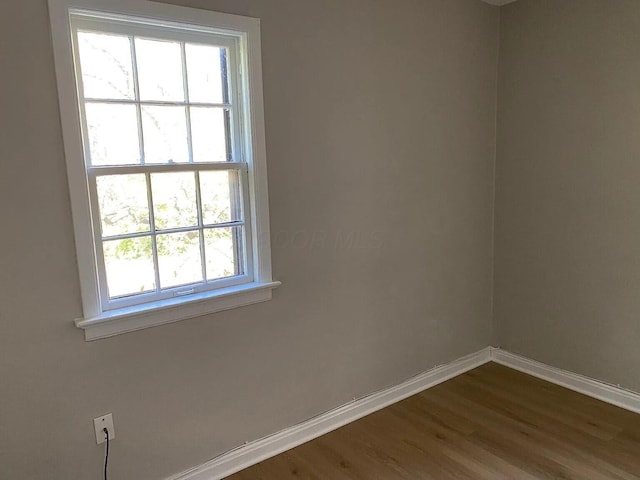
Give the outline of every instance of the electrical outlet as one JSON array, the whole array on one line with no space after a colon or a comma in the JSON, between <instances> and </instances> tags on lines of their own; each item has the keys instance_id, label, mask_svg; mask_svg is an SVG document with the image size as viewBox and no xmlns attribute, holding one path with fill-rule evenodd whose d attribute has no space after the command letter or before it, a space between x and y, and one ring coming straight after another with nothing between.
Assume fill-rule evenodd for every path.
<instances>
[{"instance_id":1,"label":"electrical outlet","mask_svg":"<svg viewBox=\"0 0 640 480\"><path fill-rule=\"evenodd\" d=\"M105 415L100 417L94 418L94 426L97 445L106 442L106 437L105 433L103 429L107 428L109 435L109 440L115 439L115 432L114 428L113 417L111 413Z\"/></svg>"}]
</instances>

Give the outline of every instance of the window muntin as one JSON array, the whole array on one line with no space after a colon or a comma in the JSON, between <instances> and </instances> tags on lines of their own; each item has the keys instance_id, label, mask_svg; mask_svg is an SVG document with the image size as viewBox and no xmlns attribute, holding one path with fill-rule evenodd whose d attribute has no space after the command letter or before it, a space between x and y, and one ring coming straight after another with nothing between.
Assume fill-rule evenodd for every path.
<instances>
[{"instance_id":1,"label":"window muntin","mask_svg":"<svg viewBox=\"0 0 640 480\"><path fill-rule=\"evenodd\" d=\"M223 35L183 32L168 28L77 16L72 16L79 103L83 129L84 151L92 214L100 298L103 311L246 283L253 282L250 222L246 221L248 213L248 165L243 162L240 97L237 69L237 41Z\"/></svg>"}]
</instances>

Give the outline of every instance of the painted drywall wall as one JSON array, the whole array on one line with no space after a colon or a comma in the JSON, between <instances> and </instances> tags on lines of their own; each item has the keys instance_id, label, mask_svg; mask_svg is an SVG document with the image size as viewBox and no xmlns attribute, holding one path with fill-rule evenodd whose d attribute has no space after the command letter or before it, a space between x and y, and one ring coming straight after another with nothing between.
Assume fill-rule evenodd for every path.
<instances>
[{"instance_id":1,"label":"painted drywall wall","mask_svg":"<svg viewBox=\"0 0 640 480\"><path fill-rule=\"evenodd\" d=\"M640 176L640 6L636 0L522 0L501 9L501 38L499 78L499 127L496 206L495 314L501 345L506 349L555 366L639 391L640 337L640 248L640 190L637 183Z\"/></svg>"},{"instance_id":2,"label":"painted drywall wall","mask_svg":"<svg viewBox=\"0 0 640 480\"><path fill-rule=\"evenodd\" d=\"M0 219L0 379L0 479L100 479L103 448L94 444L92 417L113 411L117 436L111 451L110 479L158 480L203 462L247 440L253 440L488 345L491 337L492 202L499 9L474 0L179 0L175 3L262 18L266 120L274 276L283 283L271 302L88 343L72 321L82 314L62 145L46 0L0 3Z\"/></svg>"}]
</instances>

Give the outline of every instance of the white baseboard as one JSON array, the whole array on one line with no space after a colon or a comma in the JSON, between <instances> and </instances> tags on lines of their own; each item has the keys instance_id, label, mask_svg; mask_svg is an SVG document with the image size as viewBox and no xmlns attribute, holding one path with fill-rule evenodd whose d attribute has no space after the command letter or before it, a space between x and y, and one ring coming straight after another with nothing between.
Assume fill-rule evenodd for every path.
<instances>
[{"instance_id":1,"label":"white baseboard","mask_svg":"<svg viewBox=\"0 0 640 480\"><path fill-rule=\"evenodd\" d=\"M398 385L357 400L275 434L242 446L218 457L202 465L172 477L167 480L220 480L230 475L316 438L372 413L489 362L491 358L491 349L488 348L445 365L439 366Z\"/></svg>"},{"instance_id":2,"label":"white baseboard","mask_svg":"<svg viewBox=\"0 0 640 480\"><path fill-rule=\"evenodd\" d=\"M633 392L577 374L557 368L496 348L491 348L491 360L495 362L511 368L594 398L636 413L640 413L640 394Z\"/></svg>"},{"instance_id":3,"label":"white baseboard","mask_svg":"<svg viewBox=\"0 0 640 480\"><path fill-rule=\"evenodd\" d=\"M239 447L204 464L172 477L166 480L220 480L239 471L307 442L370 414L491 361L556 384L636 413L640 413L640 394L550 366L497 348L488 347L481 351L433 369L395 386L354 401L275 434Z\"/></svg>"}]
</instances>

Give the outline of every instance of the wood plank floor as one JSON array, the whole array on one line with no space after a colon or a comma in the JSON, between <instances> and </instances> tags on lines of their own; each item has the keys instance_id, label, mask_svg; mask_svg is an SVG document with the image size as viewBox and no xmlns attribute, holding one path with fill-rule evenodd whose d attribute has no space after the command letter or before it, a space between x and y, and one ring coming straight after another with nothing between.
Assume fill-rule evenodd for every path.
<instances>
[{"instance_id":1,"label":"wood plank floor","mask_svg":"<svg viewBox=\"0 0 640 480\"><path fill-rule=\"evenodd\" d=\"M255 466L228 478L232 480L281 480L292 479L367 480L426 479L441 480L478 479L497 480L582 479L587 480L640 479L640 416L504 367L490 363Z\"/></svg>"}]
</instances>

